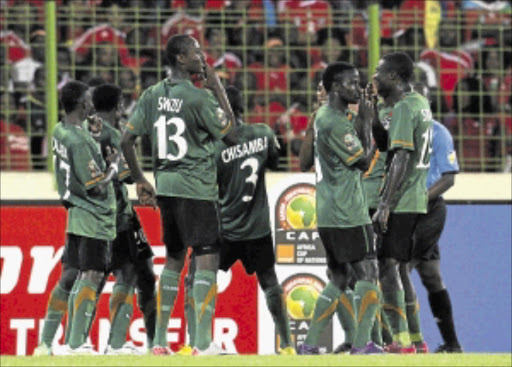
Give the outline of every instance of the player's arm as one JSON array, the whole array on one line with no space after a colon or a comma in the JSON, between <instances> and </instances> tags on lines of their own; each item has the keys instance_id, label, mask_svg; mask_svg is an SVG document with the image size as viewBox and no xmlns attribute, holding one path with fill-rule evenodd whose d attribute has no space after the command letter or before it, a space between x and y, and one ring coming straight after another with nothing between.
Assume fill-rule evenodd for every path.
<instances>
[{"instance_id":1,"label":"player's arm","mask_svg":"<svg viewBox=\"0 0 512 367\"><path fill-rule=\"evenodd\" d=\"M299 154L300 166L301 171L305 172L310 170L314 164L314 122L316 115L316 110L311 116L308 126L305 133L305 137L302 143Z\"/></svg>"},{"instance_id":2,"label":"player's arm","mask_svg":"<svg viewBox=\"0 0 512 367\"><path fill-rule=\"evenodd\" d=\"M357 161L354 166L363 171L366 172L370 166L372 160L377 148L373 143L372 134L372 122L375 112L373 103L368 92L368 87L367 90L363 90L359 102L358 115L355 122L355 129L363 148L363 157Z\"/></svg>"},{"instance_id":3,"label":"player's arm","mask_svg":"<svg viewBox=\"0 0 512 367\"><path fill-rule=\"evenodd\" d=\"M121 148L127 164L129 168L131 176L136 185L136 190L139 201L143 205L150 205L156 208L156 200L155 191L152 185L147 181L139 164L137 158L134 146L137 135L133 134L128 130L126 130L123 135L121 141Z\"/></svg>"},{"instance_id":4,"label":"player's arm","mask_svg":"<svg viewBox=\"0 0 512 367\"><path fill-rule=\"evenodd\" d=\"M212 67L208 66L206 68L206 80L205 87L212 91L220 106L224 112L230 126L236 126L236 119L228 99L223 85ZM225 144L229 146L237 144L239 140L239 133L237 128L233 128L221 139Z\"/></svg>"},{"instance_id":5,"label":"player's arm","mask_svg":"<svg viewBox=\"0 0 512 367\"><path fill-rule=\"evenodd\" d=\"M450 173L445 173L429 188L428 193L428 199L431 200L440 196L453 186L455 182L455 178L456 172L448 172Z\"/></svg>"}]
</instances>

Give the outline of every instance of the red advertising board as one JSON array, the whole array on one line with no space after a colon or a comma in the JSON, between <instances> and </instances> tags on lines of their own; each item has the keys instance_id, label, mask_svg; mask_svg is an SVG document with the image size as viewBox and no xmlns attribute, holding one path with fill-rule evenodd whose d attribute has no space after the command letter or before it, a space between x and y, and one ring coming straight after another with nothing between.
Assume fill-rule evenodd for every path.
<instances>
[{"instance_id":1,"label":"red advertising board","mask_svg":"<svg viewBox=\"0 0 512 367\"><path fill-rule=\"evenodd\" d=\"M60 259L65 241L66 212L61 206L6 206L2 205L0 212L0 270L1 311L0 326L0 355L30 355L35 348L45 315L48 297L59 278L61 269ZM217 300L216 317L214 325L214 339L228 348L239 353L258 353L258 324L257 279L246 275L241 265L237 263L231 270L231 274L219 275L219 296ZM158 275L164 262L165 249L161 241L160 219L159 212L148 208L138 207L138 212L148 239L155 252L155 270ZM110 282L100 300L97 314L91 333L91 342L101 350L108 338L109 324L108 318L109 286L114 279L109 277ZM185 325L183 317L183 294L180 290L172 315L168 333L172 349L178 348L185 340ZM141 313L136 307L128 336L136 345L142 346L145 341L145 336ZM62 333L60 329L57 336L62 344Z\"/></svg>"}]
</instances>

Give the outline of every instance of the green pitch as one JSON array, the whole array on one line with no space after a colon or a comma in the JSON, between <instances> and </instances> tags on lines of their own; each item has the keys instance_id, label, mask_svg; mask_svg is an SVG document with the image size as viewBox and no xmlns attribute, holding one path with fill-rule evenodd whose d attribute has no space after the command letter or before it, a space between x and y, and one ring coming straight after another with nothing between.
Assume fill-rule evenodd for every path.
<instances>
[{"instance_id":1,"label":"green pitch","mask_svg":"<svg viewBox=\"0 0 512 367\"><path fill-rule=\"evenodd\" d=\"M405 356L395 355L371 356L332 355L312 356L261 356L251 355L203 357L190 357L172 356L168 357L152 356L95 356L43 357L9 357L3 355L0 359L0 366L145 366L287 366L512 366L512 354L471 354L467 353L458 355L452 354L409 355Z\"/></svg>"}]
</instances>

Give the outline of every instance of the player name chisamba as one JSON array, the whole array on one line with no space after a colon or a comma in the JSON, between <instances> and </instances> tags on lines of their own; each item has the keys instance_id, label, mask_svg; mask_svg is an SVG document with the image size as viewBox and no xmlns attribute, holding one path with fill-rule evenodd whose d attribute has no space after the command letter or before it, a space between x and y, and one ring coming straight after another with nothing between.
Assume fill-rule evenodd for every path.
<instances>
[{"instance_id":1,"label":"player name chisamba","mask_svg":"<svg viewBox=\"0 0 512 367\"><path fill-rule=\"evenodd\" d=\"M221 154L224 163L228 163L233 160L242 158L246 156L260 152L266 150L268 146L268 137L258 138L245 143L240 144L229 147L223 150Z\"/></svg>"}]
</instances>

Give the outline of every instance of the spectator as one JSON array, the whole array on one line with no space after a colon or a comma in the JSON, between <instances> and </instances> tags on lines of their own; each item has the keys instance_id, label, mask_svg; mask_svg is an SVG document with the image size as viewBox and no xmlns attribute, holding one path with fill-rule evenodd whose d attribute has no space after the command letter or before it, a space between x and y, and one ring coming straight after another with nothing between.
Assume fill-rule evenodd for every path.
<instances>
[{"instance_id":1,"label":"spectator","mask_svg":"<svg viewBox=\"0 0 512 367\"><path fill-rule=\"evenodd\" d=\"M209 27L206 32L207 47L206 48L206 63L216 69L221 69L228 74L230 85L234 82L236 74L242 67L242 63L238 57L231 52L224 51L230 46L227 44L226 29L219 24L216 24Z\"/></svg>"},{"instance_id":2,"label":"spectator","mask_svg":"<svg viewBox=\"0 0 512 367\"><path fill-rule=\"evenodd\" d=\"M37 29L31 33L30 40L31 51L30 54L12 65L11 76L13 81L15 90L26 90L32 83L34 79L34 74L37 68L41 67L44 63L45 57L45 31L41 29Z\"/></svg>"},{"instance_id":3,"label":"spectator","mask_svg":"<svg viewBox=\"0 0 512 367\"><path fill-rule=\"evenodd\" d=\"M179 7L177 12L174 15L167 19L163 25L161 31L161 46L165 47L168 39L175 34L187 34L195 38L202 46L204 43L204 10L205 0L187 0L183 7Z\"/></svg>"},{"instance_id":4,"label":"spectator","mask_svg":"<svg viewBox=\"0 0 512 367\"><path fill-rule=\"evenodd\" d=\"M122 90L122 97L124 109L123 118L125 120L130 116L132 112L135 107L137 99L137 89L136 91L137 84L137 80L135 74L130 68L125 68L120 71L119 76L119 85Z\"/></svg>"},{"instance_id":5,"label":"spectator","mask_svg":"<svg viewBox=\"0 0 512 367\"><path fill-rule=\"evenodd\" d=\"M502 170L500 143L501 128L498 117L493 114L491 100L481 81L472 75L459 81L454 92L453 103L453 111L455 115L449 116L446 120L446 125L453 132L455 146L462 166L462 170L466 172L478 172Z\"/></svg>"},{"instance_id":6,"label":"spectator","mask_svg":"<svg viewBox=\"0 0 512 367\"><path fill-rule=\"evenodd\" d=\"M14 123L15 109L15 103L13 95L8 93L5 88L1 88L0 93L0 170L4 170L27 171L31 169L31 165L29 145L29 141L24 130L19 126Z\"/></svg>"}]
</instances>

